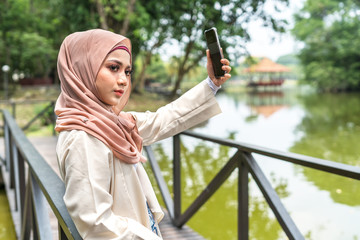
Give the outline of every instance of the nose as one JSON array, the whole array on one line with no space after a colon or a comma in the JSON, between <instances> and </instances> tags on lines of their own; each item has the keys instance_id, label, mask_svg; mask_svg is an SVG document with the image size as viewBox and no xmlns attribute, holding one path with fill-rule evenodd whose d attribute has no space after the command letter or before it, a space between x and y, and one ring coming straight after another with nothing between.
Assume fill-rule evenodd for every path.
<instances>
[{"instance_id":1,"label":"nose","mask_svg":"<svg viewBox=\"0 0 360 240\"><path fill-rule=\"evenodd\" d=\"M126 86L128 82L125 72L121 72L123 73L120 73L117 79L117 84L120 85Z\"/></svg>"}]
</instances>

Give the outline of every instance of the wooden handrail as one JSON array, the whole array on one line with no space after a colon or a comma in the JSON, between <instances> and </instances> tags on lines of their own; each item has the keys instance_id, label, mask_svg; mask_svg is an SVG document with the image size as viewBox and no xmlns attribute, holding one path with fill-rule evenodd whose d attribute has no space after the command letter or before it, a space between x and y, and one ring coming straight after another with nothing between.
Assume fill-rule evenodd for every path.
<instances>
[{"instance_id":1,"label":"wooden handrail","mask_svg":"<svg viewBox=\"0 0 360 240\"><path fill-rule=\"evenodd\" d=\"M360 180L360 168L330 161L298 154L283 152L236 141L218 138L203 134L195 133L191 131L185 131L173 137L174 161L173 167L174 179L174 197L172 198L162 175L151 146L144 147L167 209L174 225L182 227L219 188L234 171L238 168L238 234L238 239L245 240L249 238L248 174L250 173L264 196L277 219L289 239L305 239L302 235L281 202L279 197L258 165L252 154L257 154L300 165L349 178ZM50 235L49 228L44 211L44 203L46 199L59 222L59 239L81 239L79 234L67 210L63 200L65 189L63 182L46 162L26 137L7 110L3 110L5 143L5 160L6 170L10 172L11 178L14 182L10 185L15 187L17 208L22 218L22 236L25 240L31 231L40 239L48 239ZM235 148L236 152L210 182L207 186L183 212L181 208L181 163L180 138L183 135ZM28 167L28 181L25 180L25 163Z\"/></svg>"},{"instance_id":2,"label":"wooden handrail","mask_svg":"<svg viewBox=\"0 0 360 240\"><path fill-rule=\"evenodd\" d=\"M63 200L63 196L65 192L65 187L63 182L49 165L38 152L25 135L16 123L14 119L7 110L2 110L4 123L5 145L5 151L6 153L5 160L7 168L10 174L10 179L14 179L15 183L14 185L16 194L17 209L21 218L21 239L29 239L30 231L39 239L43 239L47 240L52 237L50 223L46 218L45 210L47 212L45 202L40 199L46 198L59 223L59 239L82 239L77 230L68 212ZM25 163L28 167L28 180L25 182Z\"/></svg>"},{"instance_id":3,"label":"wooden handrail","mask_svg":"<svg viewBox=\"0 0 360 240\"><path fill-rule=\"evenodd\" d=\"M156 162L155 156L150 146L145 147L155 178L158 183L160 191L173 222L177 227L182 227L217 190L231 174L236 168L238 171L238 240L249 240L249 211L248 200L249 196L248 189L248 174L251 174L281 226L289 239L305 239L281 202L279 197L264 174L252 154L257 154L311 168L354 179L360 180L360 168L344 164L298 154L283 152L236 141L214 137L189 131L185 131L173 137L174 164L173 165L173 185L174 201L171 197L161 173L161 170ZM237 151L191 204L188 208L181 213L181 180L180 169L181 165L180 146L180 138L181 134L187 136L208 141L237 149Z\"/></svg>"},{"instance_id":4,"label":"wooden handrail","mask_svg":"<svg viewBox=\"0 0 360 240\"><path fill-rule=\"evenodd\" d=\"M50 112L54 112L55 103L55 100L16 100L18 101L10 100L0 100L0 104L9 105L11 106L11 112L14 119L16 119L16 106L19 105L31 104L44 103L48 103L41 111L22 127L22 130L25 131L30 128L31 125L38 119L43 116L50 110L52 111ZM54 126L55 126L56 117L55 112L51 117L51 121ZM56 135L55 130L53 130L53 135Z\"/></svg>"}]
</instances>

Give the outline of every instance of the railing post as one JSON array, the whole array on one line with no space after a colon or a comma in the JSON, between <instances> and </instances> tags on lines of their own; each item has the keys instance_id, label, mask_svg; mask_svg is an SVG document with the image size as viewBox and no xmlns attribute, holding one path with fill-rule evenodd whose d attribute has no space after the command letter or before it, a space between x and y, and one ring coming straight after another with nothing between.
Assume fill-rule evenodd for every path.
<instances>
[{"instance_id":1,"label":"railing post","mask_svg":"<svg viewBox=\"0 0 360 240\"><path fill-rule=\"evenodd\" d=\"M167 209L169 213L171 219L174 219L174 204L167 185L162 174L159 166L155 158L154 153L151 147L152 146L144 146L145 151L147 154L149 162L160 190L162 196Z\"/></svg>"},{"instance_id":2,"label":"railing post","mask_svg":"<svg viewBox=\"0 0 360 240\"><path fill-rule=\"evenodd\" d=\"M28 179L27 184L25 195L24 210L24 214L22 219L21 220L21 227L20 238L21 240L30 239L30 236L33 224L33 216L32 201L31 194L32 196L31 189L30 180L30 175L28 175Z\"/></svg>"},{"instance_id":3,"label":"railing post","mask_svg":"<svg viewBox=\"0 0 360 240\"><path fill-rule=\"evenodd\" d=\"M15 120L16 118L16 102L11 100L12 111L12 115Z\"/></svg>"},{"instance_id":4,"label":"railing post","mask_svg":"<svg viewBox=\"0 0 360 240\"><path fill-rule=\"evenodd\" d=\"M53 108L53 106L54 102L50 102L50 104L48 105L42 110L25 125L22 129L24 131L28 129L33 123L34 122L40 117L46 113L49 109L50 108L54 109Z\"/></svg>"},{"instance_id":5,"label":"railing post","mask_svg":"<svg viewBox=\"0 0 360 240\"><path fill-rule=\"evenodd\" d=\"M34 221L34 225L33 229L38 235L40 240L41 239L48 240L52 239L52 232L51 228L50 221L46 205L46 199L42 192L31 171L27 172L30 176L29 181L30 179L31 186L32 192L31 190L32 196L32 208L34 209L33 213L35 213L33 217L35 218Z\"/></svg>"},{"instance_id":6,"label":"railing post","mask_svg":"<svg viewBox=\"0 0 360 240\"><path fill-rule=\"evenodd\" d=\"M51 239L51 229L49 224L47 207L46 202L47 200L62 229L61 235L67 235L67 239L82 239L77 230L67 210L64 202L62 198L65 192L65 188L64 183L57 175L29 141L11 116L7 110L3 110L4 122L6 137L5 141L7 154L6 159L10 165L9 173L11 189L12 187L15 193L16 218L20 218L22 222L21 228L19 234L21 239ZM25 174L25 164L27 164L29 171ZM27 186L25 186L25 178L26 174L28 178L27 181Z\"/></svg>"},{"instance_id":7,"label":"railing post","mask_svg":"<svg viewBox=\"0 0 360 240\"><path fill-rule=\"evenodd\" d=\"M15 144L12 144L13 158L14 177L15 183L16 206L16 208L20 213L21 220L24 216L24 208L25 188L26 190L25 182L25 178L24 161Z\"/></svg>"},{"instance_id":8,"label":"railing post","mask_svg":"<svg viewBox=\"0 0 360 240\"><path fill-rule=\"evenodd\" d=\"M243 160L248 167L251 174L259 188L269 205L288 238L291 240L303 240L305 239L297 227L282 203L278 195L255 160L251 153L247 152L243 152Z\"/></svg>"},{"instance_id":9,"label":"railing post","mask_svg":"<svg viewBox=\"0 0 360 240\"><path fill-rule=\"evenodd\" d=\"M9 158L10 176L9 174L10 180L10 188L13 189L15 188L15 171L14 162L17 157L16 153L14 153L14 148L16 151L16 149L13 137L11 132L11 134L9 136Z\"/></svg>"},{"instance_id":10,"label":"railing post","mask_svg":"<svg viewBox=\"0 0 360 240\"><path fill-rule=\"evenodd\" d=\"M238 239L241 240L248 240L249 238L249 207L248 203L249 199L248 184L248 174L249 172L247 166L242 159L239 161L238 174Z\"/></svg>"},{"instance_id":11,"label":"railing post","mask_svg":"<svg viewBox=\"0 0 360 240\"><path fill-rule=\"evenodd\" d=\"M23 157L20 153L18 149L17 151L18 158L18 162L19 184L19 190L20 196L19 194L20 199L20 203L21 205L20 210L21 208L21 212L23 215L24 205L24 201L26 188L25 169L25 161Z\"/></svg>"},{"instance_id":12,"label":"railing post","mask_svg":"<svg viewBox=\"0 0 360 240\"><path fill-rule=\"evenodd\" d=\"M176 223L177 221L181 215L181 160L180 137L179 135L175 135L173 138L173 155L174 153L173 160L173 184L174 204L174 219Z\"/></svg>"},{"instance_id":13,"label":"railing post","mask_svg":"<svg viewBox=\"0 0 360 240\"><path fill-rule=\"evenodd\" d=\"M240 156L241 151L238 151L223 167L210 182L207 186L201 193L186 210L182 214L178 220L176 226L180 227L184 225L200 208L203 204L205 204L208 200L219 188L228 178L231 174L238 166L238 160Z\"/></svg>"},{"instance_id":14,"label":"railing post","mask_svg":"<svg viewBox=\"0 0 360 240\"><path fill-rule=\"evenodd\" d=\"M10 158L11 160L10 153L10 147L11 149L10 142L10 136L9 127L4 117L4 131L5 149L5 157L6 167L6 171L9 171L10 167Z\"/></svg>"},{"instance_id":15,"label":"railing post","mask_svg":"<svg viewBox=\"0 0 360 240\"><path fill-rule=\"evenodd\" d=\"M11 161L11 171L10 175L11 183L11 187L14 188L15 198L15 207L16 211L18 211L21 205L20 202L20 189L18 165L18 153L16 147L16 146L12 141L11 144L11 148L13 153ZM20 217L22 220L22 214L20 211Z\"/></svg>"}]
</instances>

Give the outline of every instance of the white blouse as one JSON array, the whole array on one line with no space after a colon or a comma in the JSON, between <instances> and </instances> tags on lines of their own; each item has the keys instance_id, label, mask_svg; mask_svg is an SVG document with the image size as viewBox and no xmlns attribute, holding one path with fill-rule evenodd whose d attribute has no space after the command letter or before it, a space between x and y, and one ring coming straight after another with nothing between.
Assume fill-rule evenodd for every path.
<instances>
[{"instance_id":1,"label":"white blouse","mask_svg":"<svg viewBox=\"0 0 360 240\"><path fill-rule=\"evenodd\" d=\"M64 201L73 220L81 236L85 239L161 239L161 232L159 237L152 232L146 202L147 202L156 222L160 222L164 215L158 202L148 177L142 165L138 163L136 168L132 164L127 164L115 158L111 150L99 140L83 131L73 130L61 132L58 139L57 154L60 172L65 184L66 189L64 197ZM157 141L174 135L198 124L221 112L211 89L207 83L203 81L195 87L187 92L178 99L154 112L148 112L142 113L132 112L145 145L149 145Z\"/></svg>"}]
</instances>

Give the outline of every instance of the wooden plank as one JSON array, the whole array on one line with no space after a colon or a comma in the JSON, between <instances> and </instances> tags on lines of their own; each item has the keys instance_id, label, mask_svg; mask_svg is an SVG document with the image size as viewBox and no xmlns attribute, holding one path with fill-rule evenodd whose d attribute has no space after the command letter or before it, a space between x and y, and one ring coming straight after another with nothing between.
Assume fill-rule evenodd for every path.
<instances>
[{"instance_id":1,"label":"wooden plank","mask_svg":"<svg viewBox=\"0 0 360 240\"><path fill-rule=\"evenodd\" d=\"M177 226L172 225L171 220L168 213L164 209L165 215L163 219L160 223L159 225L160 229L163 239L168 240L183 240L187 239L196 240L204 240L205 238L200 235L189 227L185 225L181 229L176 227Z\"/></svg>"}]
</instances>

